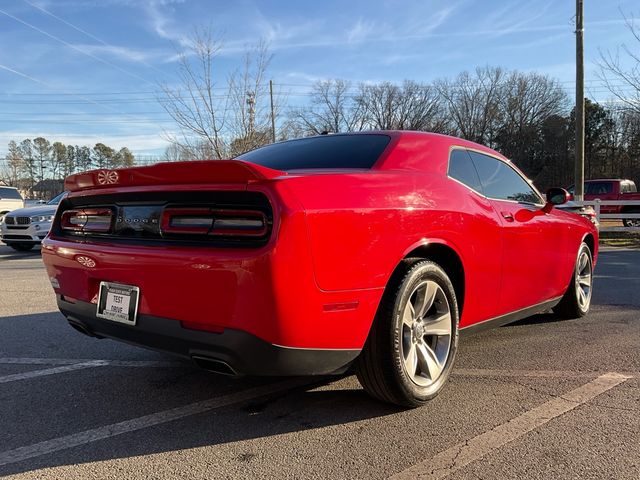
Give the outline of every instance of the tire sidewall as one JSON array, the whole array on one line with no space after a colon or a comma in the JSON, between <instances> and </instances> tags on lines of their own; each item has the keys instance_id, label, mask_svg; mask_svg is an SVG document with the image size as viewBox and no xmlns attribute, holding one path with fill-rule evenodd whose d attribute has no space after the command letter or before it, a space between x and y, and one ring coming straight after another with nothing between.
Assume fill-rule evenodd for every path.
<instances>
[{"instance_id":1,"label":"tire sidewall","mask_svg":"<svg viewBox=\"0 0 640 480\"><path fill-rule=\"evenodd\" d=\"M435 397L446 383L453 365L457 349L459 332L458 333L459 313L455 292L452 284L443 269L433 262L425 261L417 263L410 271L399 290L394 306L390 336L392 342L391 349L393 360L393 371L404 397L413 399L416 404L421 404ZM426 387L422 387L413 382L404 369L401 345L402 341L402 320L404 309L415 287L424 280L430 280L436 282L442 289L449 304L452 321L452 338L448 357L440 377L432 384Z\"/></svg>"}]
</instances>

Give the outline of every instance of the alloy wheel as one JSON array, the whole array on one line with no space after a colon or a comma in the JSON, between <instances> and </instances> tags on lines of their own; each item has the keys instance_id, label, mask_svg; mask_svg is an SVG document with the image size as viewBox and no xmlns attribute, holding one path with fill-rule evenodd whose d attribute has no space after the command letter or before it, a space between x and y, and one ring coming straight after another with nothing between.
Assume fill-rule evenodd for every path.
<instances>
[{"instance_id":1,"label":"alloy wheel","mask_svg":"<svg viewBox=\"0 0 640 480\"><path fill-rule=\"evenodd\" d=\"M428 280L417 285L409 297L402 314L402 336L401 349L404 371L417 386L428 387L438 380L446 364L451 346L452 336L452 321L450 307L443 289L436 282Z\"/></svg>"},{"instance_id":2,"label":"alloy wheel","mask_svg":"<svg viewBox=\"0 0 640 480\"><path fill-rule=\"evenodd\" d=\"M590 304L592 289L591 287L593 270L591 257L588 250L582 250L577 261L575 283L577 301L580 309L584 311L588 309Z\"/></svg>"}]
</instances>

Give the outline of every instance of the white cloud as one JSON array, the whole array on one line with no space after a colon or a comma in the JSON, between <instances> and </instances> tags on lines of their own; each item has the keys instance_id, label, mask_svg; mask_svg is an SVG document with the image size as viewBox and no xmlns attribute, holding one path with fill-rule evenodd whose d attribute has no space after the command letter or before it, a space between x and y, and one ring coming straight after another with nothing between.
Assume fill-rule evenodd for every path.
<instances>
[{"instance_id":1,"label":"white cloud","mask_svg":"<svg viewBox=\"0 0 640 480\"><path fill-rule=\"evenodd\" d=\"M379 30L380 27L377 27L375 22L371 21L366 21L360 18L347 32L346 38L348 43L358 43L363 41L367 39L374 31Z\"/></svg>"},{"instance_id":2,"label":"white cloud","mask_svg":"<svg viewBox=\"0 0 640 480\"><path fill-rule=\"evenodd\" d=\"M123 60L131 62L145 62L159 59L164 60L171 57L174 53L163 49L138 49L124 46L106 45L84 44L75 44L74 46L93 55L100 55L105 54Z\"/></svg>"}]
</instances>

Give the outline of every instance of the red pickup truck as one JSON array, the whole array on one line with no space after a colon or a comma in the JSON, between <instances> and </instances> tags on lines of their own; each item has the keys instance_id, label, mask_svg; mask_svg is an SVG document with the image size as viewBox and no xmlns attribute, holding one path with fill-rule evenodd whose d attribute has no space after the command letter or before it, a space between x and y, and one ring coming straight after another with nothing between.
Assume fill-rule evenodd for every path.
<instances>
[{"instance_id":1,"label":"red pickup truck","mask_svg":"<svg viewBox=\"0 0 640 480\"><path fill-rule=\"evenodd\" d=\"M640 201L640 195L635 184L632 180L624 179L595 179L585 181L585 190L584 201L600 200L605 201L629 200ZM640 214L640 205L631 206L613 205L603 205L600 209L601 213L609 214L610 213L636 213ZM626 227L640 227L640 218L635 219L623 219L623 222ZM568 187L568 191L573 195L574 191L574 185Z\"/></svg>"}]
</instances>

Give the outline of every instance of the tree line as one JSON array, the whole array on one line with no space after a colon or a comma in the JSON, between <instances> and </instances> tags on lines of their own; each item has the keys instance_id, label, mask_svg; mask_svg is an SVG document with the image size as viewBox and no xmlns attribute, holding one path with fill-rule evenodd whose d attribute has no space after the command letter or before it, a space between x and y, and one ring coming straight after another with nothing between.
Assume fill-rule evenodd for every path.
<instances>
[{"instance_id":1,"label":"tree line","mask_svg":"<svg viewBox=\"0 0 640 480\"><path fill-rule=\"evenodd\" d=\"M34 187L46 180L58 181L71 174L97 168L115 168L131 166L136 162L134 156L126 146L118 150L101 143L96 143L94 147L74 145L67 145L58 141L53 142L43 137L39 137L32 139L26 138L19 143L13 140L9 142L4 164L4 171L1 176L7 184L29 192L31 196L39 196L34 194ZM48 192L57 190L49 187L41 190Z\"/></svg>"},{"instance_id":2,"label":"tree line","mask_svg":"<svg viewBox=\"0 0 640 480\"><path fill-rule=\"evenodd\" d=\"M453 135L492 147L511 159L542 189L552 185L567 185L573 182L575 141L573 103L559 81L549 76L533 72L508 71L499 67L485 66L428 84L406 79L401 85L388 82L354 84L344 79L322 80L314 83L306 106L286 108L287 92L275 91L272 114L278 121L277 139L282 140L310 135L378 129L398 129L428 131ZM229 76L226 83L216 78L217 54L223 45L209 31L197 31L179 60L181 82L172 88L164 87L158 98L161 105L175 122L180 133L166 137L171 141L163 160L176 160L229 158L272 141L270 96L264 81L271 58L264 44L246 54L242 66ZM618 79L631 94L625 95L619 89L612 92L618 103L602 104L586 100L586 177L627 177L640 180L640 84L609 57L603 57L601 78ZM628 26L632 34L637 33L633 24Z\"/></svg>"},{"instance_id":3,"label":"tree line","mask_svg":"<svg viewBox=\"0 0 640 480\"><path fill-rule=\"evenodd\" d=\"M497 67L481 67L472 72L464 72L452 79L442 79L428 85L408 80L399 85L386 82L358 85L355 90L348 81L339 79L319 81L314 85L312 100L308 106L291 109L281 137L314 135L324 132L340 132L394 129L428 131L456 136L494 148L512 160L541 188L556 185L566 186L573 182L575 137L573 112L571 102L558 80L537 73L507 72ZM640 178L640 112L586 100L585 171L587 178L606 177Z\"/></svg>"}]
</instances>

